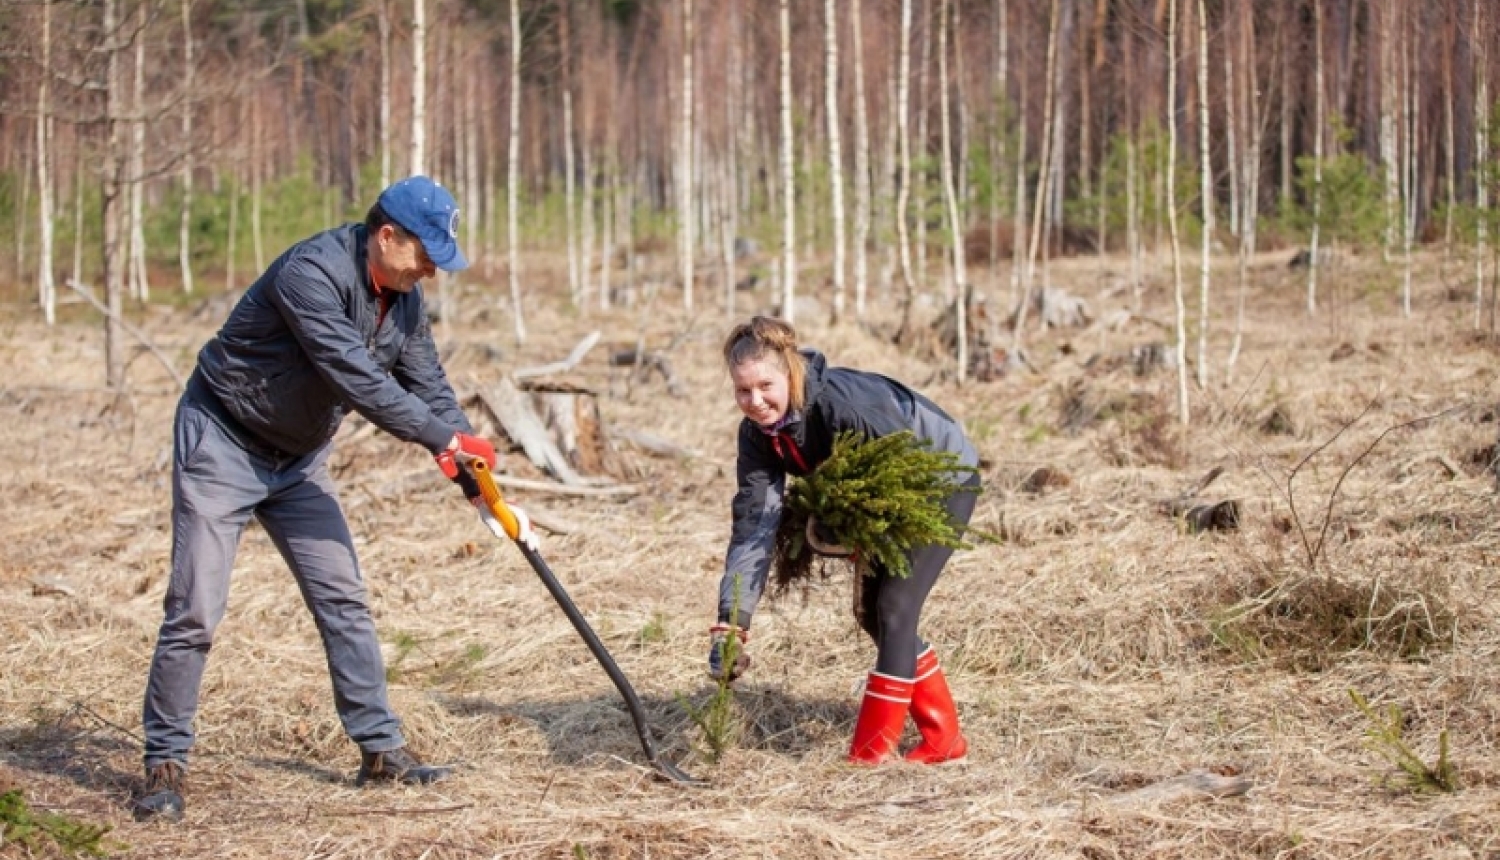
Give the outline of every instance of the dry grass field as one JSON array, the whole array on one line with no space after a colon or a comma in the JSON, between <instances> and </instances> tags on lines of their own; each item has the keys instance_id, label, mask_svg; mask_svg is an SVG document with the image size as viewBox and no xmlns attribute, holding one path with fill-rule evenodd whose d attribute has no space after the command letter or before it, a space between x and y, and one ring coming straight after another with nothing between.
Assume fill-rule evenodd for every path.
<instances>
[{"instance_id":1,"label":"dry grass field","mask_svg":"<svg viewBox=\"0 0 1500 860\"><path fill-rule=\"evenodd\" d=\"M639 493L607 499L514 491L511 499L561 524L541 550L642 696L665 754L706 783L689 788L654 780L618 695L516 549L491 537L420 449L346 423L335 460L386 650L393 700L419 753L457 766L456 778L425 790L353 787L358 755L337 724L317 633L281 560L258 528L247 531L204 687L184 822L138 824L128 810L140 773L139 708L167 571L172 381L150 353L134 354L126 397L103 391L103 325L77 305L50 331L20 302L0 311L0 498L0 792L18 788L32 810L110 828L100 844L110 856L252 858L1500 858L1500 546L1493 472L1500 342L1472 333L1472 306L1446 295L1468 275L1422 260L1411 318L1401 317L1396 271L1374 259L1344 263L1317 318L1304 313L1304 281L1279 255L1259 261L1234 381L1225 383L1234 283L1228 259L1218 263L1208 387L1191 389L1192 430L1178 433L1175 371L1138 374L1122 359L1132 347L1171 340L1172 301L1159 260L1137 316L1119 327L1035 332L1027 343L1034 371L959 387L932 362L894 348L884 300L869 326L828 327L822 315L801 314L802 338L840 363L885 372L918 386L964 421L986 461L976 524L1003 539L957 555L927 605L922 632L940 648L972 748L966 765L855 769L843 763L863 677L874 655L848 615L848 574L762 607L749 648L756 664L735 692L738 739L715 763L682 703L706 703L705 651L728 528L736 412L716 351L727 326L712 271L691 317L669 291L607 314L563 311L557 270L535 277L526 344L517 346L506 307L473 291L444 333L455 387L468 394L516 369L557 360L592 329L604 339L568 377L591 388L616 437L647 430L699 454L665 458L618 442ZM186 303L132 317L184 374L227 308ZM1225 470L1202 498L1239 502L1240 530L1194 535L1160 508L1216 466ZM1112 263L1058 263L1054 283L1090 301L1096 316L1134 306ZM607 366L608 350L640 341L669 357L685 392ZM1425 767L1436 767L1444 736L1457 790L1417 791L1387 758L1398 737ZM1182 777L1203 772L1242 779L1250 790L1222 798L1184 790ZM0 857L63 856L48 840L0 846ZM543 477L515 451L504 467L518 477ZM1356 708L1351 691L1366 698L1393 729ZM770 299L741 293L742 311Z\"/></svg>"}]
</instances>

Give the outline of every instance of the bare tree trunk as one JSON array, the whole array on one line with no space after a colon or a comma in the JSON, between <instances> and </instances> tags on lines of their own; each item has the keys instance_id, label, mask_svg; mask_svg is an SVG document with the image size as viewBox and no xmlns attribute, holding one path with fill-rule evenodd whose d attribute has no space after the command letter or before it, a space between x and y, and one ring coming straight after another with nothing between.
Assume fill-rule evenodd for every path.
<instances>
[{"instance_id":1,"label":"bare tree trunk","mask_svg":"<svg viewBox=\"0 0 1500 860\"><path fill-rule=\"evenodd\" d=\"M42 65L38 95L35 133L37 150L37 175L39 190L39 228L38 299L46 323L49 327L56 322L56 290L53 262L54 215L53 210L53 181L50 174L51 146L50 134L51 116L50 89L52 40L51 35L51 2L44 0L42 4Z\"/></svg>"},{"instance_id":2,"label":"bare tree trunk","mask_svg":"<svg viewBox=\"0 0 1500 860\"><path fill-rule=\"evenodd\" d=\"M1283 215L1289 211L1293 198L1292 117L1292 74L1293 52L1289 43L1289 33L1295 26L1284 19L1292 17L1290 12L1283 12L1284 17L1279 26L1279 44L1281 64L1280 89L1280 194L1279 205ZM1288 3L1286 9L1292 8Z\"/></svg>"},{"instance_id":3,"label":"bare tree trunk","mask_svg":"<svg viewBox=\"0 0 1500 860\"><path fill-rule=\"evenodd\" d=\"M463 109L464 121L463 142L465 215L463 219L464 247L468 249L468 258L473 261L486 254L480 243L482 220L481 216L485 190L479 167L481 126L484 112L481 106L479 75L463 75Z\"/></svg>"},{"instance_id":4,"label":"bare tree trunk","mask_svg":"<svg viewBox=\"0 0 1500 860\"><path fill-rule=\"evenodd\" d=\"M120 247L122 173L120 127L123 104L120 58L123 47L120 43L118 12L118 0L103 0L102 26L106 55L106 104L104 122L105 149L102 158L101 204L103 227L103 279L106 297L105 344L106 384L113 389L122 389L124 385L125 353L123 339L123 300L126 287Z\"/></svg>"},{"instance_id":5,"label":"bare tree trunk","mask_svg":"<svg viewBox=\"0 0 1500 860\"><path fill-rule=\"evenodd\" d=\"M789 0L780 0L780 104L781 126L781 159L783 194L783 226L782 317L789 323L793 323L795 314L796 275L795 195L794 176L791 69L791 33Z\"/></svg>"},{"instance_id":6,"label":"bare tree trunk","mask_svg":"<svg viewBox=\"0 0 1500 860\"><path fill-rule=\"evenodd\" d=\"M1396 13L1395 0L1380 0L1376 13L1379 21L1378 28L1380 75L1380 151L1384 177L1383 201L1384 207L1383 255L1386 262L1390 262L1396 242L1398 195L1402 183L1398 171L1397 115L1399 94L1397 84L1393 26Z\"/></svg>"},{"instance_id":7,"label":"bare tree trunk","mask_svg":"<svg viewBox=\"0 0 1500 860\"><path fill-rule=\"evenodd\" d=\"M861 18L862 0L850 0L850 14L852 27L855 99L855 219L854 232L855 312L857 318L863 319L866 312L867 291L868 244L871 222L870 147L865 85Z\"/></svg>"},{"instance_id":8,"label":"bare tree trunk","mask_svg":"<svg viewBox=\"0 0 1500 860\"><path fill-rule=\"evenodd\" d=\"M1457 204L1456 193L1456 166L1454 93L1452 48L1450 44L1442 53L1444 82L1443 95L1445 146L1446 189L1447 203L1444 214L1444 258L1445 262L1451 256L1454 224L1454 215Z\"/></svg>"},{"instance_id":9,"label":"bare tree trunk","mask_svg":"<svg viewBox=\"0 0 1500 860\"><path fill-rule=\"evenodd\" d=\"M391 184L391 79L392 75L391 46L390 0L379 0L377 7L377 21L379 48L379 88L378 129L380 156L380 188L384 189Z\"/></svg>"},{"instance_id":10,"label":"bare tree trunk","mask_svg":"<svg viewBox=\"0 0 1500 860\"><path fill-rule=\"evenodd\" d=\"M262 191L264 164L264 132L261 114L261 98L258 90L251 93L251 209L250 214L254 267L255 272L259 273L265 271L264 247L261 218L262 206Z\"/></svg>"},{"instance_id":11,"label":"bare tree trunk","mask_svg":"<svg viewBox=\"0 0 1500 860\"><path fill-rule=\"evenodd\" d=\"M1029 280L1022 256L1023 249L1028 249L1030 245L1028 226L1026 215L1028 205L1026 163L1029 111L1026 82L1028 77L1022 73L1019 77L1018 121L1016 125L1019 130L1015 164L1015 190L1012 217L1013 230L1011 256L1010 298L1013 306L1022 301L1022 296L1029 288Z\"/></svg>"},{"instance_id":12,"label":"bare tree trunk","mask_svg":"<svg viewBox=\"0 0 1500 860\"><path fill-rule=\"evenodd\" d=\"M834 236L833 287L833 305L832 320L836 325L844 316L845 294L845 213L843 195L842 155L838 107L838 48L836 6L835 0L825 0L825 107L829 153L829 168Z\"/></svg>"},{"instance_id":13,"label":"bare tree trunk","mask_svg":"<svg viewBox=\"0 0 1500 860\"><path fill-rule=\"evenodd\" d=\"M1176 332L1175 346L1178 371L1178 403L1180 424L1185 428L1190 422L1188 395L1186 352L1186 310L1176 202L1176 173L1178 138L1176 111L1177 98L1178 36L1178 0L1169 0L1167 41L1168 45L1168 73L1167 104L1168 147L1165 175L1166 190L1165 201L1173 266Z\"/></svg>"},{"instance_id":14,"label":"bare tree trunk","mask_svg":"<svg viewBox=\"0 0 1500 860\"><path fill-rule=\"evenodd\" d=\"M1209 75L1209 49L1206 20L1207 12L1204 0L1198 0L1198 64L1200 196L1202 218L1200 302L1197 354L1196 381L1200 388L1206 388L1208 383L1207 335L1209 326L1209 302L1210 294L1212 238L1215 227L1213 171L1210 153L1210 109L1208 93Z\"/></svg>"},{"instance_id":15,"label":"bare tree trunk","mask_svg":"<svg viewBox=\"0 0 1500 860\"><path fill-rule=\"evenodd\" d=\"M951 0L941 0L938 19L939 35L938 47L940 132L941 152L940 166L950 227L950 249L954 274L957 341L957 357L956 379L961 386L966 380L968 358L966 300L967 294L963 240L957 194L955 188L949 110L949 87L947 58L948 44L948 16Z\"/></svg>"},{"instance_id":16,"label":"bare tree trunk","mask_svg":"<svg viewBox=\"0 0 1500 860\"><path fill-rule=\"evenodd\" d=\"M558 8L559 34L562 70L563 151L565 178L565 227L570 301L574 307L579 307L583 299L583 279L580 274L579 246L576 212L576 173L572 80L572 55L569 22L572 5L565 3Z\"/></svg>"},{"instance_id":17,"label":"bare tree trunk","mask_svg":"<svg viewBox=\"0 0 1500 860\"><path fill-rule=\"evenodd\" d=\"M1240 194L1242 178L1238 158L1239 131L1237 127L1236 96L1237 73L1234 61L1233 38L1227 25L1224 30L1225 36L1224 63L1225 111L1226 159L1228 167L1229 189L1229 234L1238 239L1241 235L1241 211ZM1225 16L1226 22L1231 14L1226 5Z\"/></svg>"},{"instance_id":18,"label":"bare tree trunk","mask_svg":"<svg viewBox=\"0 0 1500 860\"><path fill-rule=\"evenodd\" d=\"M912 265L908 218L912 177L910 132L909 128L910 48L912 21L912 0L902 0L895 101L898 151L898 182L897 197L893 218L897 235L898 262L903 286L901 321L898 330L898 340L906 334L915 297L915 285Z\"/></svg>"},{"instance_id":19,"label":"bare tree trunk","mask_svg":"<svg viewBox=\"0 0 1500 860\"><path fill-rule=\"evenodd\" d=\"M84 225L83 210L84 173L83 166L84 162L83 147L79 141L75 141L74 151L73 180L74 193L73 216L74 237L71 267L72 278L80 281L84 281L83 268Z\"/></svg>"},{"instance_id":20,"label":"bare tree trunk","mask_svg":"<svg viewBox=\"0 0 1500 860\"><path fill-rule=\"evenodd\" d=\"M238 167L232 170L232 186L230 190L226 243L225 292L233 289L235 285L237 262L240 198L243 192L242 178Z\"/></svg>"},{"instance_id":21,"label":"bare tree trunk","mask_svg":"<svg viewBox=\"0 0 1500 860\"><path fill-rule=\"evenodd\" d=\"M1315 63L1314 176L1313 213L1307 287L1307 310L1310 315L1317 313L1317 275L1319 268L1319 246L1322 206L1322 167L1324 155L1325 98L1324 93L1324 49L1323 0L1311 0L1314 8L1315 30Z\"/></svg>"},{"instance_id":22,"label":"bare tree trunk","mask_svg":"<svg viewBox=\"0 0 1500 860\"><path fill-rule=\"evenodd\" d=\"M521 93L520 62L522 46L519 6L521 0L511 0L510 7L511 47L509 133L507 197L508 277L517 343L525 343L526 332L519 276L520 261L519 253L518 196L520 177L519 165L520 151L520 105Z\"/></svg>"},{"instance_id":23,"label":"bare tree trunk","mask_svg":"<svg viewBox=\"0 0 1500 860\"><path fill-rule=\"evenodd\" d=\"M181 108L181 135L183 151L180 179L182 194L179 217L179 267L183 293L191 294L194 290L194 284L191 251L191 227L194 198L194 156L192 110L192 97L195 87L195 48L191 23L192 0L182 0L181 9L183 32L184 65L183 70L183 90L187 95Z\"/></svg>"},{"instance_id":24,"label":"bare tree trunk","mask_svg":"<svg viewBox=\"0 0 1500 860\"><path fill-rule=\"evenodd\" d=\"M1243 82L1240 86L1241 97L1245 100L1244 120L1247 133L1241 164L1232 166L1242 172L1242 184L1245 192L1242 196L1241 238L1238 257L1239 269L1234 334L1230 354L1226 364L1226 385L1233 384L1234 372L1243 341L1245 300L1248 292L1249 262L1255 253L1258 223L1258 193L1260 182L1262 132L1258 99L1259 91L1253 59L1255 55L1253 0L1240 0L1240 36L1243 47Z\"/></svg>"},{"instance_id":25,"label":"bare tree trunk","mask_svg":"<svg viewBox=\"0 0 1500 860\"><path fill-rule=\"evenodd\" d=\"M678 217L679 251L684 307L689 313L693 307L694 251L694 214L693 103L694 96L693 77L693 0L683 0L682 104L681 109L682 126L679 159L679 208Z\"/></svg>"},{"instance_id":26,"label":"bare tree trunk","mask_svg":"<svg viewBox=\"0 0 1500 860\"><path fill-rule=\"evenodd\" d=\"M134 39L133 92L132 96L133 114L129 147L127 184L129 200L129 248L128 271L132 294L142 303L149 299L150 288L146 264L146 253L143 221L144 217L145 155L145 33L148 22L148 5L143 3L138 6L138 31Z\"/></svg>"},{"instance_id":27,"label":"bare tree trunk","mask_svg":"<svg viewBox=\"0 0 1500 860\"><path fill-rule=\"evenodd\" d=\"M1483 26L1483 0L1474 0L1473 23L1474 66L1476 80L1474 88L1474 112L1475 146L1474 163L1478 168L1476 172L1475 206L1478 211L1476 222L1475 297L1474 328L1481 327L1482 305L1486 274L1485 263L1488 252L1488 227L1489 185L1485 169L1488 165L1490 154L1489 131L1489 105L1486 44Z\"/></svg>"},{"instance_id":28,"label":"bare tree trunk","mask_svg":"<svg viewBox=\"0 0 1500 860\"><path fill-rule=\"evenodd\" d=\"M1046 86L1044 101L1042 157L1039 162L1039 175L1038 188L1033 207L1029 239L1028 257L1021 296L1015 316L1012 339L1016 347L1020 348L1035 275L1035 266L1043 232L1042 218L1049 199L1049 184L1052 172L1052 157L1054 138L1054 108L1057 87L1056 70L1060 15L1059 0L1051 0L1045 80Z\"/></svg>"},{"instance_id":29,"label":"bare tree trunk","mask_svg":"<svg viewBox=\"0 0 1500 860\"><path fill-rule=\"evenodd\" d=\"M1420 101L1417 80L1412 71L1411 39L1407 31L1407 21L1401 20L1399 33L1402 74L1402 97L1404 104L1405 161L1402 172L1404 274L1403 279L1403 315L1410 319L1412 299L1412 248L1415 230L1418 154L1417 124L1419 117Z\"/></svg>"},{"instance_id":30,"label":"bare tree trunk","mask_svg":"<svg viewBox=\"0 0 1500 860\"><path fill-rule=\"evenodd\" d=\"M420 175L426 173L426 43L426 17L425 0L413 0L412 46L413 58L411 136L411 175Z\"/></svg>"},{"instance_id":31,"label":"bare tree trunk","mask_svg":"<svg viewBox=\"0 0 1500 860\"><path fill-rule=\"evenodd\" d=\"M1008 0L998 0L996 11L996 75L993 83L992 106L994 117L990 127L992 188L989 203L989 262L992 291L998 295L1000 288L999 260L1001 171L1008 165L1008 135L1001 123L1009 118L1007 91L1009 26L1008 21ZM1014 261L1015 230L1018 225L1012 224L1012 260Z\"/></svg>"}]
</instances>

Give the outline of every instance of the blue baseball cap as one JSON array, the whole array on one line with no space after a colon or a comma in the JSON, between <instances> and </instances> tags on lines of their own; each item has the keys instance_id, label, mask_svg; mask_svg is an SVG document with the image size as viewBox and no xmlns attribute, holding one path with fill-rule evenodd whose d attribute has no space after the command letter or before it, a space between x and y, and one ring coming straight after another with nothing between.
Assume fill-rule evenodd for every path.
<instances>
[{"instance_id":1,"label":"blue baseball cap","mask_svg":"<svg viewBox=\"0 0 1500 860\"><path fill-rule=\"evenodd\" d=\"M460 210L452 194L431 178L419 175L401 180L384 190L378 199L378 204L392 220L419 239L428 257L436 267L449 272L461 271L468 266L468 262L457 246L457 234Z\"/></svg>"}]
</instances>

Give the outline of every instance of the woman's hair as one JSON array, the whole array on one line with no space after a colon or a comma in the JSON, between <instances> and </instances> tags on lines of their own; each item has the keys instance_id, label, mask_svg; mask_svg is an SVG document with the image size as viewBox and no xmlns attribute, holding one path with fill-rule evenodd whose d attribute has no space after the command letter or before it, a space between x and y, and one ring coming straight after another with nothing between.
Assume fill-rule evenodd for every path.
<instances>
[{"instance_id":1,"label":"woman's hair","mask_svg":"<svg viewBox=\"0 0 1500 860\"><path fill-rule=\"evenodd\" d=\"M789 376L789 409L800 410L805 406L805 391L806 363L798 349L795 330L791 325L779 319L765 316L755 316L748 322L735 326L724 342L723 355L727 369L731 369L748 361L769 360Z\"/></svg>"}]
</instances>

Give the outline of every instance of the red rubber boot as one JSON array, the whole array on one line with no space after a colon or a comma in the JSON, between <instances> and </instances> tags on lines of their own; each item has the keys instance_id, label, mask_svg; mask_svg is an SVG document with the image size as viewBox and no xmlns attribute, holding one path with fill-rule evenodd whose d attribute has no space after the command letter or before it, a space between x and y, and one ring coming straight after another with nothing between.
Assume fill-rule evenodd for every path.
<instances>
[{"instance_id":1,"label":"red rubber boot","mask_svg":"<svg viewBox=\"0 0 1500 860\"><path fill-rule=\"evenodd\" d=\"M901 737L911 702L913 682L872 671L868 677L863 700L856 724L849 754L849 762L858 764L877 765L892 757Z\"/></svg>"},{"instance_id":2,"label":"red rubber boot","mask_svg":"<svg viewBox=\"0 0 1500 860\"><path fill-rule=\"evenodd\" d=\"M955 704L934 650L930 647L917 657L917 677L913 685L910 713L922 736L922 742L906 754L906 760L924 764L934 764L963 759L967 753L967 743L960 730Z\"/></svg>"}]
</instances>

